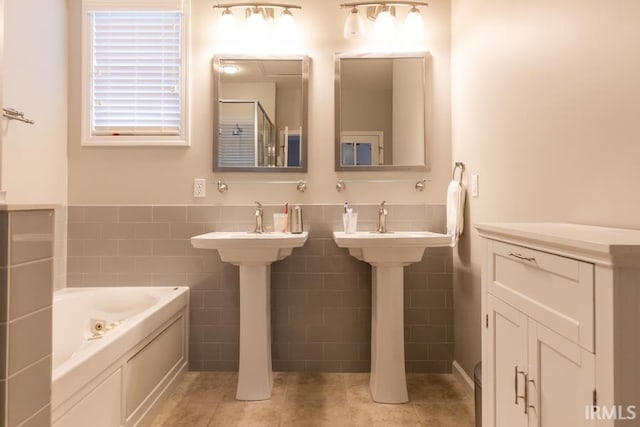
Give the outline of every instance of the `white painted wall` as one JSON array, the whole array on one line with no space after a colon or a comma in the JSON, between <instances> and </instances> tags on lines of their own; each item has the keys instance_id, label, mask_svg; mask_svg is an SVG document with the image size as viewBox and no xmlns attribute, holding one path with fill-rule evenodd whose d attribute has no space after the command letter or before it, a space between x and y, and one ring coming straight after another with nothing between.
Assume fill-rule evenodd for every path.
<instances>
[{"instance_id":1,"label":"white painted wall","mask_svg":"<svg viewBox=\"0 0 640 427\"><path fill-rule=\"evenodd\" d=\"M51 203L63 205L67 203L67 75L66 0L5 0L4 5L4 45L2 63L2 104L4 108L12 108L24 112L25 116L35 121L34 125L2 119L2 189L6 190L8 203Z\"/></svg>"},{"instance_id":2,"label":"white painted wall","mask_svg":"<svg viewBox=\"0 0 640 427\"><path fill-rule=\"evenodd\" d=\"M640 229L640 167L640 121L640 2L613 0L605 2L570 0L560 2L549 0L530 1L496 0L481 2L470 0L452 0L452 159L466 163L469 174L480 173L480 198L468 199L466 232L456 252L455 269L455 358L471 375L474 363L480 359L480 242L472 225L477 222L496 221L566 221Z\"/></svg>"},{"instance_id":3,"label":"white painted wall","mask_svg":"<svg viewBox=\"0 0 640 427\"><path fill-rule=\"evenodd\" d=\"M275 83L226 83L221 85L220 95L221 99L238 100L255 100L259 101L262 107L272 122L276 119L276 87Z\"/></svg>"},{"instance_id":4,"label":"white painted wall","mask_svg":"<svg viewBox=\"0 0 640 427\"><path fill-rule=\"evenodd\" d=\"M215 27L221 11L212 9L210 0L192 0L191 80L192 92L191 146L187 148L80 147L80 1L70 2L70 71L69 146L69 204L92 203L98 204L111 203L147 204L164 203L252 203L256 198L265 203L280 203L284 200L295 203L358 202L373 202L385 199L392 203L443 203L451 166L450 147L450 70L449 47L450 10L448 1L433 2L424 13L427 30L424 40L414 44L399 41L383 46L369 38L357 41L345 40L341 32L347 10L341 9L339 0L301 0L302 10L293 12L302 34L288 43L281 42L253 49L239 42L235 45L225 44L216 39ZM431 51L433 55L435 97L434 140L431 149L433 160L432 173L334 173L334 57L335 52L378 51L383 50ZM253 52L274 53L279 49L284 52L310 55L312 61L309 88L309 165L307 174L257 174L236 173L216 174L212 172L212 139L213 125L210 118L212 109L211 60L214 53L247 53ZM426 175L432 179L424 193L418 193L413 188L415 182L384 184L352 183L346 193L338 193L335 189L336 179L343 176L376 178L387 177L418 179ZM297 192L294 185L248 184L230 184L228 193L221 195L212 187L216 180L296 180L301 178L308 180L308 190L303 195ZM205 177L209 184L206 199L192 199L192 182L194 177Z\"/></svg>"},{"instance_id":5,"label":"white painted wall","mask_svg":"<svg viewBox=\"0 0 640 427\"><path fill-rule=\"evenodd\" d=\"M395 59L393 65L393 99L392 103L393 129L393 145L393 165L408 165L423 164L425 156L425 145L421 143L425 137L425 90L420 90L416 82L424 82L424 63L420 60L411 58Z\"/></svg>"}]
</instances>

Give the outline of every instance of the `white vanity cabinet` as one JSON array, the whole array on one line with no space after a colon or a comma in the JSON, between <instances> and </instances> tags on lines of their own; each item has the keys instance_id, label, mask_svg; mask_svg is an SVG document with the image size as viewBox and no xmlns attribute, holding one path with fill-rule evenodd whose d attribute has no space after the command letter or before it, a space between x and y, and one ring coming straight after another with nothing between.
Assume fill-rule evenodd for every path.
<instances>
[{"instance_id":1,"label":"white vanity cabinet","mask_svg":"<svg viewBox=\"0 0 640 427\"><path fill-rule=\"evenodd\" d=\"M640 279L640 231L555 223L477 224L484 243L485 255L482 272L482 311L484 318L482 337L483 427L640 426Z\"/></svg>"}]
</instances>

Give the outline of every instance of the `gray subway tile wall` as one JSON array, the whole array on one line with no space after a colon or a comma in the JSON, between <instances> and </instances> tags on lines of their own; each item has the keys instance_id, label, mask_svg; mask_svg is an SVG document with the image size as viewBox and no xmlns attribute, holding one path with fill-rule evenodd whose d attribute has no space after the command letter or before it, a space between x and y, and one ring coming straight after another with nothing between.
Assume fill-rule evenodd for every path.
<instances>
[{"instance_id":1,"label":"gray subway tile wall","mask_svg":"<svg viewBox=\"0 0 640 427\"><path fill-rule=\"evenodd\" d=\"M50 420L52 324L52 309L54 234L54 210L35 210L31 211L0 211L0 256L2 263L0 270L0 425L10 427L21 425L50 425Z\"/></svg>"},{"instance_id":2,"label":"gray subway tile wall","mask_svg":"<svg viewBox=\"0 0 640 427\"><path fill-rule=\"evenodd\" d=\"M68 286L164 286L187 285L191 288L190 327L190 370L238 370L239 309L238 268L221 261L216 251L194 249L188 240L191 236L212 231L252 231L254 224L254 206L68 206ZM271 265L272 356L274 371L322 371L365 372L370 370L371 301L371 267L350 256L346 249L337 248L331 233L342 228L342 205L302 205L306 229L310 237L303 247L295 249L291 256ZM452 255L450 248L434 248L426 251L422 261L405 268L405 342L407 371L441 373L451 371L453 340ZM389 205L388 230L426 230L445 232L445 205ZM375 230L377 223L377 205L353 205L359 216L359 230ZM264 217L267 230L273 229L272 214L281 210L283 206L264 206Z\"/></svg>"}]
</instances>

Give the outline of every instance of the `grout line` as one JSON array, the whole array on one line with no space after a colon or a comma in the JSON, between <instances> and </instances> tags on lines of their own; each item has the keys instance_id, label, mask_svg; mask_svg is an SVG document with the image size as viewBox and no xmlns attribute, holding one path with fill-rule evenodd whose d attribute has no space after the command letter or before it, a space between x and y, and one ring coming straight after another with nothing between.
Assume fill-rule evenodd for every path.
<instances>
[{"instance_id":1,"label":"grout line","mask_svg":"<svg viewBox=\"0 0 640 427\"><path fill-rule=\"evenodd\" d=\"M48 403L36 411L24 420L19 424L16 426L19 427L24 426L28 424L28 422L34 418L44 410L50 410L50 406L51 402L49 401Z\"/></svg>"}]
</instances>

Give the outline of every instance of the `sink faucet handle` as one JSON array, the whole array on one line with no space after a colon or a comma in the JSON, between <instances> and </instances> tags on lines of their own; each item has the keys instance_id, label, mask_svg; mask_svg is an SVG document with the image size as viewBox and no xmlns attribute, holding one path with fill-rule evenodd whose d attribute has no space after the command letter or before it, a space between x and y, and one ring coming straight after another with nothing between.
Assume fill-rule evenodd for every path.
<instances>
[{"instance_id":1,"label":"sink faucet handle","mask_svg":"<svg viewBox=\"0 0 640 427\"><path fill-rule=\"evenodd\" d=\"M386 218L388 214L388 212L385 206L386 201L382 201L379 206L378 211L378 227L377 232L380 233L387 233Z\"/></svg>"},{"instance_id":2,"label":"sink faucet handle","mask_svg":"<svg viewBox=\"0 0 640 427\"><path fill-rule=\"evenodd\" d=\"M262 204L259 202L255 201L256 205L255 216L256 222L254 232L257 233L262 233L264 232L263 221L263 211Z\"/></svg>"}]
</instances>

